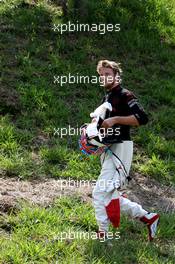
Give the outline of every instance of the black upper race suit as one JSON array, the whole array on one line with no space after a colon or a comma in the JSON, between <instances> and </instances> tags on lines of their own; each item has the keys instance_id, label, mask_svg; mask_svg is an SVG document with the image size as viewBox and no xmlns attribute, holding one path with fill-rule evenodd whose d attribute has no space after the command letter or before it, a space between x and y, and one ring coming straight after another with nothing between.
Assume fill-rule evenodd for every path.
<instances>
[{"instance_id":1,"label":"black upper race suit","mask_svg":"<svg viewBox=\"0 0 175 264\"><path fill-rule=\"evenodd\" d=\"M111 90L106 92L106 95L102 98L102 103L107 102L111 103L112 107L112 111L107 110L105 118L106 119L110 117L119 116L125 116L134 115L137 119L140 125L145 125L148 121L148 117L144 110L142 106L138 101L137 97L134 94L134 93L122 87L120 86L122 85L117 85ZM104 138L104 142L114 143L121 142L125 140L131 140L130 133L130 126L128 125L120 125L116 124L111 128L113 128L113 132L117 127L119 129L120 133L121 134L116 136L116 134L114 131L111 135Z\"/></svg>"}]
</instances>

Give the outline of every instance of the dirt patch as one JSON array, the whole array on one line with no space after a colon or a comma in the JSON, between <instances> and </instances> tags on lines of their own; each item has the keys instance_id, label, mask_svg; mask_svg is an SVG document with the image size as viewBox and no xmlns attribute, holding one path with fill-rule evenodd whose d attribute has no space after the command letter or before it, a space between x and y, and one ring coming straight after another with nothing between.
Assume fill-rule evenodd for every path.
<instances>
[{"instance_id":1,"label":"dirt patch","mask_svg":"<svg viewBox=\"0 0 175 264\"><path fill-rule=\"evenodd\" d=\"M20 109L20 102L18 93L14 89L5 87L1 87L0 90L0 98L1 110L3 114L8 113L10 113L9 112L13 114L19 111Z\"/></svg>"},{"instance_id":2,"label":"dirt patch","mask_svg":"<svg viewBox=\"0 0 175 264\"><path fill-rule=\"evenodd\" d=\"M39 180L27 181L22 181L17 178L0 178L0 211L7 212L12 209L17 208L18 201L22 199L28 201L33 204L36 204L47 207L50 204L57 198L61 198L62 196L75 195L80 195L83 200L90 200L90 196L92 189L92 187L86 183L82 186L75 186L74 181L73 183L70 179L66 184L66 180L44 179L43 181Z\"/></svg>"},{"instance_id":3,"label":"dirt patch","mask_svg":"<svg viewBox=\"0 0 175 264\"><path fill-rule=\"evenodd\" d=\"M83 181L79 182L68 179L67 180L45 179L43 181L39 180L27 181L22 181L16 178L0 178L0 212L9 212L11 209L18 208L18 201L22 199L23 200L27 200L33 204L37 204L46 207L54 201L54 199L59 198L63 196L74 195L79 195L82 199L82 201L92 201L92 194L93 184L87 181ZM127 191L128 198L143 205L144 208L151 211L174 212L175 212L175 187L171 186L166 186L160 183L153 179L143 176L139 174L135 174L131 183Z\"/></svg>"},{"instance_id":4,"label":"dirt patch","mask_svg":"<svg viewBox=\"0 0 175 264\"><path fill-rule=\"evenodd\" d=\"M152 210L156 210L164 212L174 212L175 214L175 186L171 185L167 186L167 185L162 184L154 179L147 177L144 176L136 173L133 178L131 182L131 186L128 190L128 196L130 199L139 203L146 209L151 211Z\"/></svg>"}]
</instances>

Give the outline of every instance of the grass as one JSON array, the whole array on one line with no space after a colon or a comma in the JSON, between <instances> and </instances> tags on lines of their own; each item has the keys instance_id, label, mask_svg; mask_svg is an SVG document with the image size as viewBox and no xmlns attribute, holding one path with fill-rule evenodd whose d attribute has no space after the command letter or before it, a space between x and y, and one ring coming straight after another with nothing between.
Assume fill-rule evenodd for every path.
<instances>
[{"instance_id":1,"label":"grass","mask_svg":"<svg viewBox=\"0 0 175 264\"><path fill-rule=\"evenodd\" d=\"M114 248L109 248L105 242L96 240L94 235L97 228L93 210L90 204L83 202L79 196L67 197L67 198L63 197L55 202L47 208L42 208L38 206L33 206L25 202L20 203L20 211L8 215L6 219L0 220L0 226L1 230L8 228L8 233L1 235L0 242L0 248L1 252L0 259L1 263L57 263L72 263L73 259L77 263L153 263L174 263L175 256L174 239L175 235L174 222L174 214L162 215L161 220L161 224L158 235L154 243L147 242L147 229L141 223L122 216L121 226L117 231L110 227L110 231L113 236L112 242Z\"/></svg>"},{"instance_id":2,"label":"grass","mask_svg":"<svg viewBox=\"0 0 175 264\"><path fill-rule=\"evenodd\" d=\"M0 172L3 176L10 177L15 176L21 179L31 179L48 177L93 180L99 176L100 166L98 157L88 159L80 153L77 140L80 136L62 136L54 133L57 129L72 127L76 128L90 120L89 113L100 103L104 93L103 89L97 84L68 84L61 86L54 83L54 76L73 74L97 76L96 65L99 59L105 58L121 61L124 73L123 78L123 86L133 91L137 96L150 116L148 125L131 130L136 147L132 170L152 177L166 184L175 184L175 159L175 125L174 121L175 111L175 79L174 74L175 52L175 2L166 0L130 1L123 0L119 1L83 1L83 7L75 8L74 1L68 1L68 17L62 17L62 8L53 1L6 0L1 2L0 9L1 19L0 23L2 30L0 47L2 51L0 101ZM174 214L161 214L161 222L158 236L153 245L146 241L147 232L140 224L123 216L120 229L121 240L113 241L114 249L107 248L105 243L101 243L95 240L67 239L61 242L58 238L58 234L71 230L75 232L86 232L95 231L97 227L94 216L94 212L90 204L82 202L79 197L68 197L57 201L48 208L44 208L26 203L22 203L19 211L0 217L0 263L74 263L91 263L95 264L108 263L175 263ZM102 35L92 32L59 34L53 31L53 24L65 22L69 20L90 23L121 23L121 31L116 33L109 33Z\"/></svg>"}]
</instances>

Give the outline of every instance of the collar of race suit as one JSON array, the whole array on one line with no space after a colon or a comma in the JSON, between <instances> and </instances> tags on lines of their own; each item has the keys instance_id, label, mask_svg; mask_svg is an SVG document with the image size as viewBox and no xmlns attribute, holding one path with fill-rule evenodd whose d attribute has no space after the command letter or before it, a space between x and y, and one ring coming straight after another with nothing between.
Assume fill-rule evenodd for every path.
<instances>
[{"instance_id":1,"label":"collar of race suit","mask_svg":"<svg viewBox=\"0 0 175 264\"><path fill-rule=\"evenodd\" d=\"M115 86L111 89L106 91L107 96L109 94L118 93L122 90L122 86L121 88L120 84L119 84Z\"/></svg>"}]
</instances>

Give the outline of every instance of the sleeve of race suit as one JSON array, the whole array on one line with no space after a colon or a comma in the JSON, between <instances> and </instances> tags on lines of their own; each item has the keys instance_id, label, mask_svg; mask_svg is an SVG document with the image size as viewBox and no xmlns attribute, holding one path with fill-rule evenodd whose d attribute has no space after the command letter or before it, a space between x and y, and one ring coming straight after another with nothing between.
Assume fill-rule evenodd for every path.
<instances>
[{"instance_id":1,"label":"sleeve of race suit","mask_svg":"<svg viewBox=\"0 0 175 264\"><path fill-rule=\"evenodd\" d=\"M136 96L131 92L130 92L125 95L127 95L126 98L127 104L129 108L131 113L135 116L138 121L140 125L144 125L148 123L148 116L145 111L143 107L139 102Z\"/></svg>"}]
</instances>

